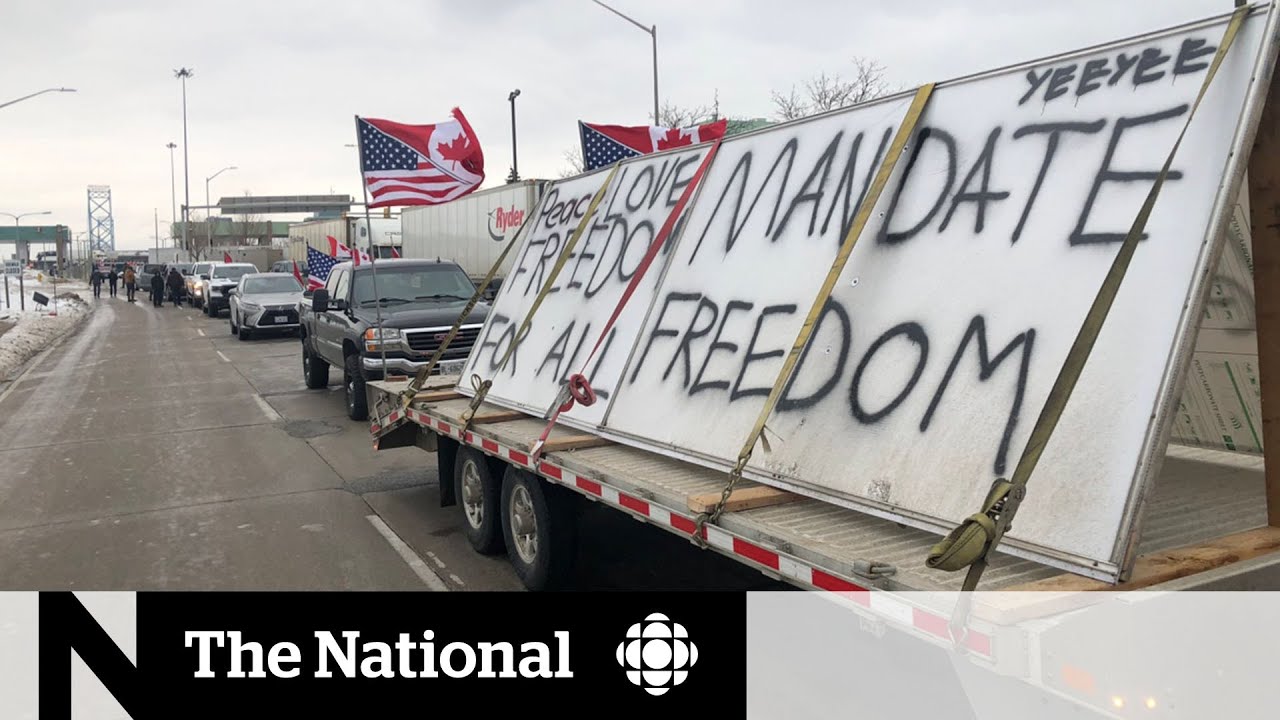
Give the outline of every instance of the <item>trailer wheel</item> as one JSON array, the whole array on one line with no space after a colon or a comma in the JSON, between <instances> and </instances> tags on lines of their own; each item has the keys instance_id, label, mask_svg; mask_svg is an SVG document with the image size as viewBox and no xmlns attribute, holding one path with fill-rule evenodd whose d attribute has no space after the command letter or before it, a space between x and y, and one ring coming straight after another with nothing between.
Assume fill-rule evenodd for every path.
<instances>
[{"instance_id":1,"label":"trailer wheel","mask_svg":"<svg viewBox=\"0 0 1280 720\"><path fill-rule=\"evenodd\" d=\"M504 539L499 507L501 499L502 482L491 473L489 464L483 454L473 448L462 448L458 453L454 466L454 495L462 511L464 531L473 549L482 554L496 554L504 549Z\"/></svg>"},{"instance_id":2,"label":"trailer wheel","mask_svg":"<svg viewBox=\"0 0 1280 720\"><path fill-rule=\"evenodd\" d=\"M552 487L529 473L509 466L503 480L501 498L502 528L509 559L518 577L530 591L553 590L565 587L572 574L576 552L577 520L571 500L560 488Z\"/></svg>"}]
</instances>

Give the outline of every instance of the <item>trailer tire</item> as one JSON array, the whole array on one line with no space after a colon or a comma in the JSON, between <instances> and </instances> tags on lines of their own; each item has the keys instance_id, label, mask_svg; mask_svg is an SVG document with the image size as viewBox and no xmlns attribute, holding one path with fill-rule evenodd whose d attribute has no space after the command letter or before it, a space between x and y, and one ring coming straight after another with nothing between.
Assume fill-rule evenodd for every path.
<instances>
[{"instance_id":1,"label":"trailer tire","mask_svg":"<svg viewBox=\"0 0 1280 720\"><path fill-rule=\"evenodd\" d=\"M302 357L305 385L311 389L322 389L328 386L330 365L311 350L305 335L302 340Z\"/></svg>"},{"instance_id":2,"label":"trailer tire","mask_svg":"<svg viewBox=\"0 0 1280 720\"><path fill-rule=\"evenodd\" d=\"M515 572L527 589L535 591L564 589L571 578L576 559L577 519L571 497L562 489L548 484L528 472L509 466L503 479L501 498L501 517L503 533L509 559Z\"/></svg>"},{"instance_id":3,"label":"trailer tire","mask_svg":"<svg viewBox=\"0 0 1280 720\"><path fill-rule=\"evenodd\" d=\"M500 508L502 484L501 477L494 475L485 455L472 448L461 448L458 453L454 465L454 496L461 510L465 535L475 551L487 555L497 554L505 550Z\"/></svg>"}]
</instances>

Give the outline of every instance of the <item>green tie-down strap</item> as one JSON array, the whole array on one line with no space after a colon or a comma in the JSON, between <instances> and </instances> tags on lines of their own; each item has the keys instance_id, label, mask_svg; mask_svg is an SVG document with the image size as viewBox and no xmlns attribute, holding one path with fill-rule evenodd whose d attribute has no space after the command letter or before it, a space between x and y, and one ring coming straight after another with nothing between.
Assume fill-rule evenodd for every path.
<instances>
[{"instance_id":1,"label":"green tie-down strap","mask_svg":"<svg viewBox=\"0 0 1280 720\"><path fill-rule=\"evenodd\" d=\"M1008 480L1002 478L995 481L984 502L982 511L969 517L953 530L942 540L933 546L926 561L928 567L950 572L964 568L984 557L987 548L997 536L997 519L1003 509L1013 484Z\"/></svg>"}]
</instances>

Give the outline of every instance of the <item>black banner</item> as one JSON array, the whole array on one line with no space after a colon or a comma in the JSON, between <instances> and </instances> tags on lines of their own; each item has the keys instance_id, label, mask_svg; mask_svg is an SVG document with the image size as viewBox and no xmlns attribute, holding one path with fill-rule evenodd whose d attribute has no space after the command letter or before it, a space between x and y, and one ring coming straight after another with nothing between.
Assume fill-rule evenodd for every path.
<instances>
[{"instance_id":1,"label":"black banner","mask_svg":"<svg viewBox=\"0 0 1280 720\"><path fill-rule=\"evenodd\" d=\"M137 593L137 669L72 593L40 594L40 698L42 718L70 718L70 652L73 648L133 718L255 717L265 711L363 716L414 711L425 715L468 707L482 717L495 712L543 710L604 715L685 710L714 698L718 717L745 716L745 593L549 594L505 593Z\"/></svg>"}]
</instances>

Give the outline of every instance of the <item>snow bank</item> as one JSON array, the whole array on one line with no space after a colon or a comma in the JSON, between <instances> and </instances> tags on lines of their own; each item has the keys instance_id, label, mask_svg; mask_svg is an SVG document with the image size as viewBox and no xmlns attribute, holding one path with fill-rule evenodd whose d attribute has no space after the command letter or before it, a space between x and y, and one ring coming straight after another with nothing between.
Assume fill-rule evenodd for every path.
<instances>
[{"instance_id":1,"label":"snow bank","mask_svg":"<svg viewBox=\"0 0 1280 720\"><path fill-rule=\"evenodd\" d=\"M65 334L78 326L93 309L86 299L92 294L85 283L76 281L58 282L56 312L54 316L54 287L49 278L39 279L37 273L28 271L23 275L26 311L20 309L17 275L8 276L8 301L0 305L0 381L9 379L20 372L26 362ZM32 299L32 292L39 292L51 298L49 306L39 306ZM5 300L4 286L0 283L0 300Z\"/></svg>"}]
</instances>

